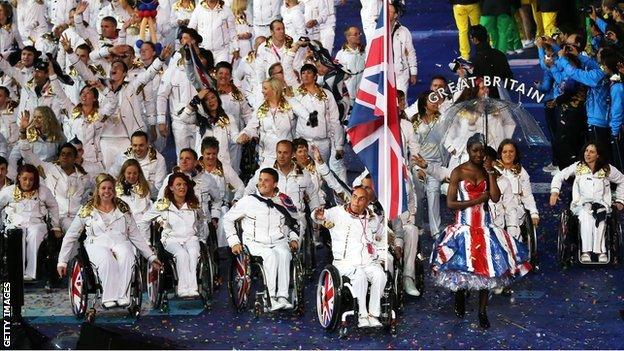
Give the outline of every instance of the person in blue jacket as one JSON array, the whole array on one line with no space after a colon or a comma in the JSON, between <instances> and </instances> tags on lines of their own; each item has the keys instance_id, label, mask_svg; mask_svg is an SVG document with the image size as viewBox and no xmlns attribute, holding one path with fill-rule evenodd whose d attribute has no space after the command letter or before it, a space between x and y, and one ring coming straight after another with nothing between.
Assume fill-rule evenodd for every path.
<instances>
[{"instance_id":1,"label":"person in blue jacket","mask_svg":"<svg viewBox=\"0 0 624 351\"><path fill-rule=\"evenodd\" d=\"M588 140L609 140L611 135L608 118L608 105L607 98L609 93L608 80L597 61L583 53L586 39L584 35L576 34L572 34L567 37L566 42L562 49L558 51L559 58L556 62L556 66L564 73L565 77L589 87L587 98L585 104L587 115L587 134ZM578 58L581 66L576 68L566 57L566 53ZM607 155L607 159L611 159L611 155Z\"/></svg>"},{"instance_id":2,"label":"person in blue jacket","mask_svg":"<svg viewBox=\"0 0 624 351\"><path fill-rule=\"evenodd\" d=\"M624 133L622 130L622 125L624 118L624 86L622 82L622 76L618 71L618 64L624 64L624 56L613 47L607 47L600 50L598 55L602 70L603 70L608 78L609 84L609 107L608 111L609 125L611 132L612 158L612 164L619 169L622 170L624 166Z\"/></svg>"}]
</instances>

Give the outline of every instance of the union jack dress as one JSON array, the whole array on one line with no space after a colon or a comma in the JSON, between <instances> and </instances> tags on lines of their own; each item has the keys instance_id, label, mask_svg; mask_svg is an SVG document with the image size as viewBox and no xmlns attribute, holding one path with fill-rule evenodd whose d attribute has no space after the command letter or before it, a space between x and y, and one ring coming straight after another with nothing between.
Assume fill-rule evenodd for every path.
<instances>
[{"instance_id":1,"label":"union jack dress","mask_svg":"<svg viewBox=\"0 0 624 351\"><path fill-rule=\"evenodd\" d=\"M529 255L526 246L515 239L504 230L493 225L489 214L482 203L456 212L455 224L447 226L439 237L432 252L431 261L435 284L456 291L462 289L472 290L501 288L510 284L514 278L522 276L530 271L531 266L528 262ZM487 188L485 179L476 185L462 179L458 185L458 201L468 201L480 197Z\"/></svg>"}]
</instances>

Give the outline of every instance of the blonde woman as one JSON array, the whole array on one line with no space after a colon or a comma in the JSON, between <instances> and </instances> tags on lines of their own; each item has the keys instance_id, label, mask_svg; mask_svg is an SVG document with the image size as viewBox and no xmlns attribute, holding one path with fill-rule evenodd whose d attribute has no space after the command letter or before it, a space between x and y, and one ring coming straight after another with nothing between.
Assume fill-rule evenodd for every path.
<instances>
[{"instance_id":1,"label":"blonde woman","mask_svg":"<svg viewBox=\"0 0 624 351\"><path fill-rule=\"evenodd\" d=\"M240 57L244 57L252 50L252 44L251 40L252 36L252 17L248 10L248 4L247 0L233 0L231 8L235 18L236 31Z\"/></svg>"},{"instance_id":2,"label":"blonde woman","mask_svg":"<svg viewBox=\"0 0 624 351\"><path fill-rule=\"evenodd\" d=\"M119 173L116 188L116 193L119 198L128 204L135 222L139 223L145 213L148 211L152 204L150 197L150 187L144 175L141 167L139 163L136 159L128 159L123 164Z\"/></svg>"},{"instance_id":3,"label":"blonde woman","mask_svg":"<svg viewBox=\"0 0 624 351\"><path fill-rule=\"evenodd\" d=\"M280 140L293 140L296 124L296 120L292 108L283 95L284 87L282 81L274 77L264 81L262 85L262 92L264 97L264 101L260 106L247 125L241 132L236 140L240 144L244 144L250 141L251 138L259 138L259 152L260 164L272 165L276 161L276 156L275 152L277 144Z\"/></svg>"},{"instance_id":4,"label":"blonde woman","mask_svg":"<svg viewBox=\"0 0 624 351\"><path fill-rule=\"evenodd\" d=\"M33 152L41 161L50 162L55 159L59 145L65 142L65 138L60 125L52 109L47 106L39 106L33 110L32 119L27 111L22 114L20 121L20 139L18 143L29 143ZM14 147L9 156L9 177L13 178L16 173L18 160L21 156L20 149L23 147Z\"/></svg>"},{"instance_id":5,"label":"blonde woman","mask_svg":"<svg viewBox=\"0 0 624 351\"><path fill-rule=\"evenodd\" d=\"M94 267L102 284L102 305L106 308L118 306L126 306L130 304L130 283L135 257L134 246L144 256L155 269L159 269L161 264L157 257L150 247L147 240L141 235L130 211L129 206L115 195L115 180L111 175L102 173L96 177L96 184L92 199L81 208L64 237L59 256L57 267L58 272L61 277L65 276L67 269L67 264L70 259L75 244L82 232L86 231L86 237L84 245L89 257L90 262Z\"/></svg>"}]
</instances>

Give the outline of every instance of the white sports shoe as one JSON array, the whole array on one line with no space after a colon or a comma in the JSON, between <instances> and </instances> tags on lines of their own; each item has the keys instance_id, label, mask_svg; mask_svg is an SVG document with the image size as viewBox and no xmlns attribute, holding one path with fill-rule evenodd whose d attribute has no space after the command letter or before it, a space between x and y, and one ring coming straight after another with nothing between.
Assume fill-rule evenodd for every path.
<instances>
[{"instance_id":1,"label":"white sports shoe","mask_svg":"<svg viewBox=\"0 0 624 351\"><path fill-rule=\"evenodd\" d=\"M366 316L360 316L358 320L358 327L361 328L366 328L371 326L369 320L370 319Z\"/></svg>"},{"instance_id":2,"label":"white sports shoe","mask_svg":"<svg viewBox=\"0 0 624 351\"><path fill-rule=\"evenodd\" d=\"M405 277L404 280L404 289L407 294L411 296L417 297L420 296L420 293L416 287L413 279L409 277Z\"/></svg>"},{"instance_id":3,"label":"white sports shoe","mask_svg":"<svg viewBox=\"0 0 624 351\"><path fill-rule=\"evenodd\" d=\"M271 298L271 311L276 311L284 308L284 304L279 301L279 299L272 297Z\"/></svg>"},{"instance_id":4,"label":"white sports shoe","mask_svg":"<svg viewBox=\"0 0 624 351\"><path fill-rule=\"evenodd\" d=\"M368 319L370 327L382 327L382 323L379 321L377 317L373 316L369 316Z\"/></svg>"},{"instance_id":5,"label":"white sports shoe","mask_svg":"<svg viewBox=\"0 0 624 351\"><path fill-rule=\"evenodd\" d=\"M292 309L293 307L292 303L291 303L284 297L279 297L278 300L279 303L282 304L283 307L281 308L286 309Z\"/></svg>"},{"instance_id":6,"label":"white sports shoe","mask_svg":"<svg viewBox=\"0 0 624 351\"><path fill-rule=\"evenodd\" d=\"M117 301L117 305L121 307L129 306L130 305L130 301L129 299L124 297L125 298L121 298Z\"/></svg>"},{"instance_id":7,"label":"white sports shoe","mask_svg":"<svg viewBox=\"0 0 624 351\"><path fill-rule=\"evenodd\" d=\"M591 261L591 255L590 257L589 253L583 253L580 258L580 261L584 263L587 263Z\"/></svg>"},{"instance_id":8,"label":"white sports shoe","mask_svg":"<svg viewBox=\"0 0 624 351\"><path fill-rule=\"evenodd\" d=\"M608 255L606 253L602 253L600 254L599 254L598 258L598 262L603 263L607 263L608 261Z\"/></svg>"},{"instance_id":9,"label":"white sports shoe","mask_svg":"<svg viewBox=\"0 0 624 351\"><path fill-rule=\"evenodd\" d=\"M524 49L526 49L530 48L535 47L535 43L531 40L522 40L522 45Z\"/></svg>"},{"instance_id":10,"label":"white sports shoe","mask_svg":"<svg viewBox=\"0 0 624 351\"><path fill-rule=\"evenodd\" d=\"M543 167L542 170L547 173L552 173L558 171L558 167L553 165L554 164L550 163L548 165Z\"/></svg>"}]
</instances>

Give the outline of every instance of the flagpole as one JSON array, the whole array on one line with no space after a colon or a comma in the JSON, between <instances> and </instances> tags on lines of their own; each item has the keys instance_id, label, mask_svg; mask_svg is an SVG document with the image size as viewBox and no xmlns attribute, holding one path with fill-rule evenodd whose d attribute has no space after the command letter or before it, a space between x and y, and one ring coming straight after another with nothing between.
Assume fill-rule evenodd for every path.
<instances>
[{"instance_id":1,"label":"flagpole","mask_svg":"<svg viewBox=\"0 0 624 351\"><path fill-rule=\"evenodd\" d=\"M382 201L384 217L382 233L386 247L388 242L388 228L390 212L390 187L388 185L391 176L389 159L390 147L389 141L388 110L388 88L389 77L386 76L383 82L384 102L383 144L382 157L382 174L378 188L383 189L383 197ZM383 5L384 7L382 11L384 17L383 54L383 64L384 72L389 73L388 65L392 63L387 62L389 57L388 53L391 42L389 23L389 4L390 0L384 0ZM384 254L388 255L387 249ZM387 262L387 256L384 261Z\"/></svg>"}]
</instances>

